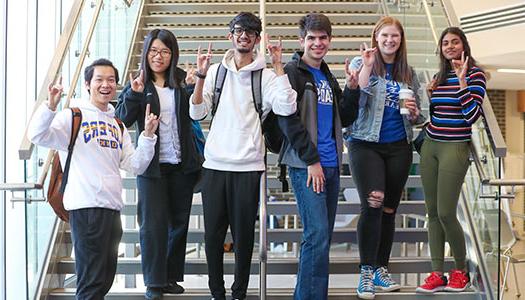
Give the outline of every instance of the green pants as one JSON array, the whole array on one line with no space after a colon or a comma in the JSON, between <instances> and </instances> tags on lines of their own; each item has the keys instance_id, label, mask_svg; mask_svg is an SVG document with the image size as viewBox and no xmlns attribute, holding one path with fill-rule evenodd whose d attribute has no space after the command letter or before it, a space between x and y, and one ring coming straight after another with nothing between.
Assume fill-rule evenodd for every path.
<instances>
[{"instance_id":1,"label":"green pants","mask_svg":"<svg viewBox=\"0 0 525 300\"><path fill-rule=\"evenodd\" d=\"M426 209L428 217L428 235L432 264L432 270L443 272L445 241L448 241L454 256L456 268L461 270L465 269L465 258L466 254L464 232L457 218L457 206L461 189L469 164L469 142L440 142L426 138L421 151L420 171L424 190Z\"/></svg>"}]
</instances>

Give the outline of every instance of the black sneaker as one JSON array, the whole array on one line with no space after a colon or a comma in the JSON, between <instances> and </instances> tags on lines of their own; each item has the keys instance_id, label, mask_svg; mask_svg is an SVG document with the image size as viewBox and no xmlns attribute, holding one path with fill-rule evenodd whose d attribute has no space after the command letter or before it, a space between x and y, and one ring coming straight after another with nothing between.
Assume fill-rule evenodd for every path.
<instances>
[{"instance_id":1,"label":"black sneaker","mask_svg":"<svg viewBox=\"0 0 525 300\"><path fill-rule=\"evenodd\" d=\"M171 294L181 294L185 292L184 288L175 282L174 283L170 283L166 286L162 288L162 292L164 293Z\"/></svg>"},{"instance_id":2,"label":"black sneaker","mask_svg":"<svg viewBox=\"0 0 525 300\"><path fill-rule=\"evenodd\" d=\"M145 299L148 300L162 300L163 298L163 289L159 287L147 287L147 289L145 295Z\"/></svg>"}]
</instances>

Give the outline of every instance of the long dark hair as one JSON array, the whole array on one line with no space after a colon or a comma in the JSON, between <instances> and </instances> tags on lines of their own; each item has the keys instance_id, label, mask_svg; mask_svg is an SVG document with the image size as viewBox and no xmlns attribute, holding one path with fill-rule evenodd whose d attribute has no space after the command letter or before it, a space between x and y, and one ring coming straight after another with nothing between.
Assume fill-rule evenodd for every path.
<instances>
[{"instance_id":1,"label":"long dark hair","mask_svg":"<svg viewBox=\"0 0 525 300\"><path fill-rule=\"evenodd\" d=\"M153 71L150 68L148 60L149 50L154 40L158 39L164 43L171 51L171 59L169 67L165 72L166 79L165 81L165 85L170 88L177 88L181 86L181 83L184 78L177 78L181 75L177 72L177 68L179 57L179 48L177 40L175 36L171 31L164 29L153 29L145 38L141 59L141 68L144 73L144 82L155 80Z\"/></svg>"},{"instance_id":2,"label":"long dark hair","mask_svg":"<svg viewBox=\"0 0 525 300\"><path fill-rule=\"evenodd\" d=\"M446 34L452 34L458 36L462 42L463 45L464 57L468 57L468 69L470 69L474 66L477 66L479 68L476 61L471 53L471 49L466 36L464 32L460 28L456 27L447 27L442 33L439 40L438 47L439 58L440 60L438 73L435 76L435 82L433 88L434 90L437 86L446 83L447 75L452 69L449 59L448 61L443 54L442 47L443 40Z\"/></svg>"},{"instance_id":3,"label":"long dark hair","mask_svg":"<svg viewBox=\"0 0 525 300\"><path fill-rule=\"evenodd\" d=\"M378 43L376 38L379 33L384 27L393 25L398 29L401 35L401 42L399 48L396 52L392 73L392 79L398 82L402 82L411 85L412 83L412 70L408 64L405 35L402 25L397 19L389 16L385 16L378 21L375 26L372 33L372 47L378 48ZM385 76L386 72L385 67L385 63L379 50L375 55L375 62L373 66L373 74L380 76Z\"/></svg>"}]
</instances>

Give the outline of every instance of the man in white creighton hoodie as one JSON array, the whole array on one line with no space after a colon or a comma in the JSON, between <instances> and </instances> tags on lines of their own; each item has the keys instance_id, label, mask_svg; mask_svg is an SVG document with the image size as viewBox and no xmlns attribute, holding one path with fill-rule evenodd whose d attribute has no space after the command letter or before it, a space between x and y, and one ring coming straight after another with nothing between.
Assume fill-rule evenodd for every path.
<instances>
[{"instance_id":1,"label":"man in white creighton hoodie","mask_svg":"<svg viewBox=\"0 0 525 300\"><path fill-rule=\"evenodd\" d=\"M252 93L252 71L263 69L261 87L263 119L271 109L275 114L285 116L293 114L296 110L296 92L292 89L281 63L282 53L281 43L267 46L274 71L266 69L264 54L254 52L254 48L260 41L260 35L262 28L260 19L250 13L240 13L230 22L228 38L234 46L225 55L221 63L227 71L219 102L215 112L204 150L203 179L202 195L205 227L205 246L208 268L210 292L215 300L225 300L225 292L223 276L223 243L229 224L233 238L236 264L232 292L233 299L245 299L248 284L254 240L254 229L258 206L260 177L265 167L264 157L265 147L262 135L260 118L254 104ZM219 63L210 67L211 44L206 54L198 50L195 91L190 100L190 116L195 120L200 120L212 111L214 89Z\"/></svg>"},{"instance_id":2,"label":"man in white creighton hoodie","mask_svg":"<svg viewBox=\"0 0 525 300\"><path fill-rule=\"evenodd\" d=\"M158 118L146 109L145 128L138 141L138 146L135 150L126 128L122 133L114 117L114 108L108 102L115 97L118 79L118 71L109 60L101 59L95 61L84 70L85 85L89 93L89 100L78 103L82 113L81 127L73 150L68 179L64 195L64 206L69 212L71 230L76 262L75 267L77 279L76 299L93 299L102 300L112 286L117 264L118 247L122 234L120 214L123 204L121 197L122 185L119 168L138 174L143 173L148 166L154 154L154 147L157 138L155 132L158 125ZM72 125L72 112L68 109L55 113L63 89L60 83L48 87L48 102L41 105L36 111L28 127L28 138L35 144L59 150L60 159L63 166L67 156L67 148L70 140Z\"/></svg>"}]
</instances>

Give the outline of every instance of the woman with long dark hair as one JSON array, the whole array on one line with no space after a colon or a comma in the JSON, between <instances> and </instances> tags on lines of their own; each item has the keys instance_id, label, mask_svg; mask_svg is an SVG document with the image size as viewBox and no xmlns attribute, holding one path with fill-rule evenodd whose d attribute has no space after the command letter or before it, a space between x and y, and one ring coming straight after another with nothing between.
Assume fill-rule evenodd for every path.
<instances>
[{"instance_id":1,"label":"woman with long dark hair","mask_svg":"<svg viewBox=\"0 0 525 300\"><path fill-rule=\"evenodd\" d=\"M451 27L444 30L439 41L440 68L430 86L431 93L430 108L430 122L426 129L426 137L422 147L420 167L428 218L428 227L429 245L432 263L432 272L415 291L425 293L432 293L443 290L450 291L464 291L468 286L470 281L465 260L466 255L464 233L456 214L459 196L469 164L469 143L471 139L471 126L482 114L482 102L485 95L486 78L483 70L479 68L473 57L466 37L462 30L456 27ZM444 251L445 241L449 242L455 261L455 269L449 271L449 280L443 275L444 267Z\"/></svg>"},{"instance_id":2,"label":"woman with long dark hair","mask_svg":"<svg viewBox=\"0 0 525 300\"><path fill-rule=\"evenodd\" d=\"M144 111L147 103L151 105L151 112L160 116L160 123L157 132L158 139L155 148L155 155L145 173L137 177L138 199L137 211L140 230L141 257L144 282L147 287L145 299L161 299L164 293L183 293L184 289L176 283L183 281L188 225L194 187L199 175L201 160L194 143L194 135L189 114L189 96L186 91L185 72L177 67L179 56L179 50L176 38L170 30L156 29L150 32L145 39L139 76L133 78L130 74L130 81L120 95L115 114L129 127L136 122L140 131L144 126Z\"/></svg>"},{"instance_id":3,"label":"woman with long dark hair","mask_svg":"<svg viewBox=\"0 0 525 300\"><path fill-rule=\"evenodd\" d=\"M365 299L374 299L376 287L386 292L400 289L400 285L393 280L388 271L388 266L395 228L395 215L409 172L412 161L412 125L420 121L419 108L419 85L417 77L407 62L406 43L403 27L397 19L390 17L383 17L376 24L372 34L372 48L368 48L366 44L361 46L361 56L354 58L350 66L353 70L361 68L359 76L359 85L361 89L358 117L350 129L349 144L350 165L352 173L361 201L361 211L357 230L360 256L360 278L357 291L358 297Z\"/></svg>"}]
</instances>

